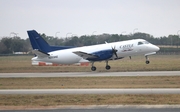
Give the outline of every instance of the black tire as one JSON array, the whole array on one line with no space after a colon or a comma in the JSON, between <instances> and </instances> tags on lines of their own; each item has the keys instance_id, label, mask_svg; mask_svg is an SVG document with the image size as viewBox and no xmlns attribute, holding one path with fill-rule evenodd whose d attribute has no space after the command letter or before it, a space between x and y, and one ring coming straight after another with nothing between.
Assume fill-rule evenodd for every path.
<instances>
[{"instance_id":1,"label":"black tire","mask_svg":"<svg viewBox=\"0 0 180 112\"><path fill-rule=\"evenodd\" d=\"M91 69L92 71L96 71L96 67L94 66L92 66Z\"/></svg>"},{"instance_id":2,"label":"black tire","mask_svg":"<svg viewBox=\"0 0 180 112\"><path fill-rule=\"evenodd\" d=\"M108 64L106 67L106 70L112 69L111 68Z\"/></svg>"},{"instance_id":3,"label":"black tire","mask_svg":"<svg viewBox=\"0 0 180 112\"><path fill-rule=\"evenodd\" d=\"M151 62L147 60L146 63L147 64L149 64Z\"/></svg>"}]
</instances>

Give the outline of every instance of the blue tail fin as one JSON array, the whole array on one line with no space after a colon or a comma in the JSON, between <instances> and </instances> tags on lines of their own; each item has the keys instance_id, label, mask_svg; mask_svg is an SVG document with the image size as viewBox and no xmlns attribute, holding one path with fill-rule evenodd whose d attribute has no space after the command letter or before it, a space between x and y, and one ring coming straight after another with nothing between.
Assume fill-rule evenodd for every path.
<instances>
[{"instance_id":1,"label":"blue tail fin","mask_svg":"<svg viewBox=\"0 0 180 112\"><path fill-rule=\"evenodd\" d=\"M43 52L47 52L46 53L53 51L65 49L73 48L75 47L69 46L50 46L38 33L34 30L29 30L31 31L27 31L31 44L33 48L33 49L37 49Z\"/></svg>"},{"instance_id":2,"label":"blue tail fin","mask_svg":"<svg viewBox=\"0 0 180 112\"><path fill-rule=\"evenodd\" d=\"M27 31L31 44L33 48L34 49L38 49L44 52L50 52L51 50L51 49L48 43L34 30L30 30L32 31Z\"/></svg>"}]
</instances>

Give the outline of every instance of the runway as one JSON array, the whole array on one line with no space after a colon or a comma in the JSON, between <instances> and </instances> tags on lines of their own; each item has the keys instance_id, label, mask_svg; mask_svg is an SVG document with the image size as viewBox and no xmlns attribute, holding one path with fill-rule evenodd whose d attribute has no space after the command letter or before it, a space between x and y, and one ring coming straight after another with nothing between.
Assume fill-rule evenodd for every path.
<instances>
[{"instance_id":1,"label":"runway","mask_svg":"<svg viewBox=\"0 0 180 112\"><path fill-rule=\"evenodd\" d=\"M4 109L4 110L0 108L0 112L179 112L180 106L180 105L68 105L64 106L47 108L39 108L41 109L34 108L36 109L26 107L26 109L22 109L18 110L14 109Z\"/></svg>"},{"instance_id":2,"label":"runway","mask_svg":"<svg viewBox=\"0 0 180 112\"><path fill-rule=\"evenodd\" d=\"M48 107L42 108L34 108L36 109L26 107L25 109L18 109L20 110L14 109L4 109L4 110L0 108L0 112L179 112L180 106L180 105L66 105L64 106L59 106L47 108Z\"/></svg>"},{"instance_id":3,"label":"runway","mask_svg":"<svg viewBox=\"0 0 180 112\"><path fill-rule=\"evenodd\" d=\"M5 95L10 94L180 94L180 89L174 88L163 88L155 89L151 89L147 88L149 89L10 89L0 90L0 94L7 94Z\"/></svg>"},{"instance_id":4,"label":"runway","mask_svg":"<svg viewBox=\"0 0 180 112\"><path fill-rule=\"evenodd\" d=\"M55 73L0 73L0 78L10 78L27 77L96 77L113 76L180 76L180 71L154 71L152 72L77 72Z\"/></svg>"}]
</instances>

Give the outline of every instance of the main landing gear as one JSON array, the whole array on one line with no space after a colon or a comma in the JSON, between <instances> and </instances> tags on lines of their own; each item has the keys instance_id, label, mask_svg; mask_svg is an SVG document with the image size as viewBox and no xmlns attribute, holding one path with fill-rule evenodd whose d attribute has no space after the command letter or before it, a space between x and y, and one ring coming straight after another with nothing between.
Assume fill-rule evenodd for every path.
<instances>
[{"instance_id":1,"label":"main landing gear","mask_svg":"<svg viewBox=\"0 0 180 112\"><path fill-rule=\"evenodd\" d=\"M92 66L91 69L92 71L96 71L96 67L94 66L94 62L92 62Z\"/></svg>"},{"instance_id":2,"label":"main landing gear","mask_svg":"<svg viewBox=\"0 0 180 112\"><path fill-rule=\"evenodd\" d=\"M106 61L106 68L105 66L106 70L109 70L111 68L108 64L108 61Z\"/></svg>"},{"instance_id":3,"label":"main landing gear","mask_svg":"<svg viewBox=\"0 0 180 112\"><path fill-rule=\"evenodd\" d=\"M148 56L145 56L146 60L146 64L149 64L150 62Z\"/></svg>"},{"instance_id":4,"label":"main landing gear","mask_svg":"<svg viewBox=\"0 0 180 112\"><path fill-rule=\"evenodd\" d=\"M108 65L108 61L106 61L106 68L105 66L106 70L110 70L112 68ZM91 69L92 71L96 71L96 67L94 66L94 62L92 62L92 66Z\"/></svg>"}]
</instances>

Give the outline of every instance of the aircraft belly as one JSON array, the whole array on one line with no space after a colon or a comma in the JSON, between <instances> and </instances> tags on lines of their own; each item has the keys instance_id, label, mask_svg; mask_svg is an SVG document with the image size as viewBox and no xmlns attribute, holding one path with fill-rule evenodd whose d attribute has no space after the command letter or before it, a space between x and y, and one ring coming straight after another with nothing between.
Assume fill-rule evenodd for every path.
<instances>
[{"instance_id":1,"label":"aircraft belly","mask_svg":"<svg viewBox=\"0 0 180 112\"><path fill-rule=\"evenodd\" d=\"M60 55L55 54L45 58L40 58L36 57L32 58L32 61L38 61L47 62L61 64L71 64L78 63L82 58L78 56L74 55L76 54L70 53L64 53L62 54L58 54Z\"/></svg>"},{"instance_id":2,"label":"aircraft belly","mask_svg":"<svg viewBox=\"0 0 180 112\"><path fill-rule=\"evenodd\" d=\"M76 54L70 53L63 53L65 54L61 54L59 55L57 60L56 61L61 64L71 64L78 63L81 59L81 57L74 55Z\"/></svg>"}]
</instances>

